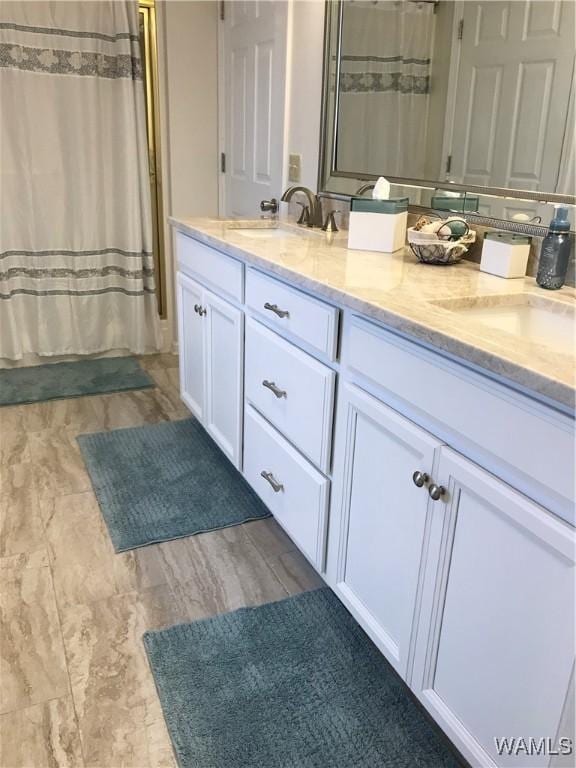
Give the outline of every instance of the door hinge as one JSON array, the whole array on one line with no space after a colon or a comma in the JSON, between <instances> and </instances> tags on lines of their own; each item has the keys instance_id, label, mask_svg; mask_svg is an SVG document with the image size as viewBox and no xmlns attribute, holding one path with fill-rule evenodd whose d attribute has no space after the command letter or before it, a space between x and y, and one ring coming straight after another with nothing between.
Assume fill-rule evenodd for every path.
<instances>
[{"instance_id":1,"label":"door hinge","mask_svg":"<svg viewBox=\"0 0 576 768\"><path fill-rule=\"evenodd\" d=\"M445 173L448 174L451 172L452 159L452 155L448 155L447 158L446 162L446 166Z\"/></svg>"},{"instance_id":2,"label":"door hinge","mask_svg":"<svg viewBox=\"0 0 576 768\"><path fill-rule=\"evenodd\" d=\"M464 19L461 19L458 24L458 32L457 37L458 41L463 39Z\"/></svg>"},{"instance_id":3,"label":"door hinge","mask_svg":"<svg viewBox=\"0 0 576 768\"><path fill-rule=\"evenodd\" d=\"M226 171L226 155L223 151L220 156L220 167L221 173L225 173Z\"/></svg>"},{"instance_id":4,"label":"door hinge","mask_svg":"<svg viewBox=\"0 0 576 768\"><path fill-rule=\"evenodd\" d=\"M220 0L220 20L223 21L225 20L225 0Z\"/></svg>"}]
</instances>

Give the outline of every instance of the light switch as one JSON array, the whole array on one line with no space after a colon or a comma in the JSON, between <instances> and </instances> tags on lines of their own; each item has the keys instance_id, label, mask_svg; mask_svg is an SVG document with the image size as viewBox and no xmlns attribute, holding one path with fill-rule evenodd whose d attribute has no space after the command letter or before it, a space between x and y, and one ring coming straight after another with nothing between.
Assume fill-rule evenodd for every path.
<instances>
[{"instance_id":1,"label":"light switch","mask_svg":"<svg viewBox=\"0 0 576 768\"><path fill-rule=\"evenodd\" d=\"M299 154L290 154L289 157L288 180L291 182L300 182L301 178L301 172L302 156Z\"/></svg>"}]
</instances>

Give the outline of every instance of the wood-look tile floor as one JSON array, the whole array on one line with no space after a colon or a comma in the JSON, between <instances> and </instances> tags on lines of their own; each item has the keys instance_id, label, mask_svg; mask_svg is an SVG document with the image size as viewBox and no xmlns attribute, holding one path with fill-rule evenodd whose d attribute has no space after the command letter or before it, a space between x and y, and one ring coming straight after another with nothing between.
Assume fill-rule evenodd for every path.
<instances>
[{"instance_id":1,"label":"wood-look tile floor","mask_svg":"<svg viewBox=\"0 0 576 768\"><path fill-rule=\"evenodd\" d=\"M143 631L205 617L247 605L257 605L321 585L321 581L276 523L269 519L115 555L75 439L78 434L185 418L189 413L179 400L177 358L169 354L141 358L158 385L156 389L0 408L0 768L165 768L176 765L141 639Z\"/></svg>"}]
</instances>

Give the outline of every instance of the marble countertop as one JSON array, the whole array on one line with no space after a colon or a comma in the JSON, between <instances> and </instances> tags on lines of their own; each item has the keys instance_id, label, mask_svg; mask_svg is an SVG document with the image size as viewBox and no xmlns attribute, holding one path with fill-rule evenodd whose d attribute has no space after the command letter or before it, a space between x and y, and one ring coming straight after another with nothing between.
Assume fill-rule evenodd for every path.
<instances>
[{"instance_id":1,"label":"marble countertop","mask_svg":"<svg viewBox=\"0 0 576 768\"><path fill-rule=\"evenodd\" d=\"M320 230L307 230L285 221L279 222L281 228L293 233L268 238L248 236L248 232L240 233L239 228L270 227L269 223L258 220L253 222L212 219L190 219L170 218L171 224L179 230L236 258L274 274L292 284L382 323L395 330L459 359L540 400L572 414L575 406L576 360L574 345L570 354L561 346L556 347L492 327L461 311L464 307L491 304L527 304L552 308L555 312L573 317L576 291L567 287L553 293L540 289L533 278L503 279L479 271L478 265L466 261L450 266L420 265L408 247L393 254L347 250L347 232L328 235Z\"/></svg>"}]
</instances>

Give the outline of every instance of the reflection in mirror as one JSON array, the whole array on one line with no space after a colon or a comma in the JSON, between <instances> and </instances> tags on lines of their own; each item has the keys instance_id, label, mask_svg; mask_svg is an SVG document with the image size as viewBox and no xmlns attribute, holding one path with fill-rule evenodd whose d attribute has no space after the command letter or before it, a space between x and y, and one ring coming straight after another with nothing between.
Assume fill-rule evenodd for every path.
<instances>
[{"instance_id":1,"label":"reflection in mirror","mask_svg":"<svg viewBox=\"0 0 576 768\"><path fill-rule=\"evenodd\" d=\"M415 204L428 205L434 200L442 210L453 210L449 205L462 205L485 216L527 222L538 216L546 225L552 208L545 203L556 195L575 195L574 83L575 5L571 0L347 0L340 4L333 3L327 29L330 39L326 75L329 86L325 108L325 139L331 146L325 147L324 190L352 193L357 178L380 174L406 180L412 187L401 187ZM437 184L484 188L487 193L511 191L511 197L533 196L531 200L512 199L469 189L465 204L463 193L417 189L419 180L430 188Z\"/></svg>"}]
</instances>

